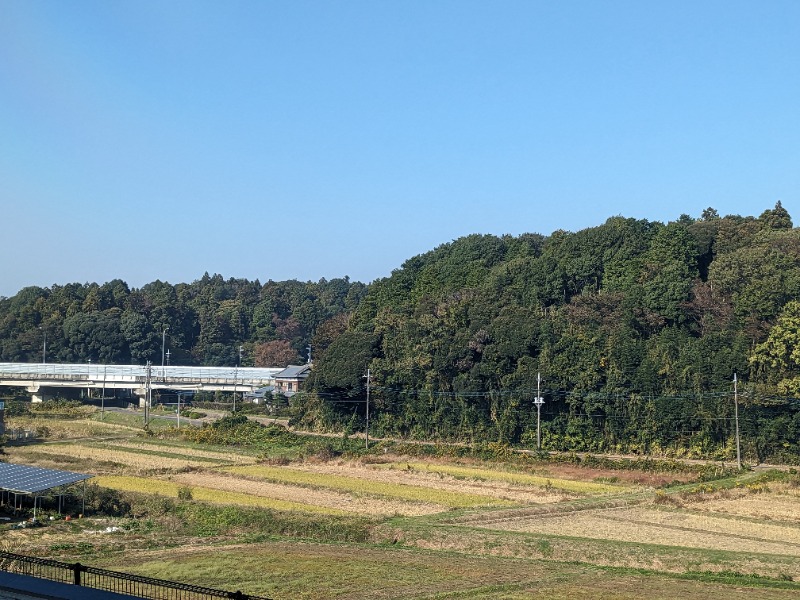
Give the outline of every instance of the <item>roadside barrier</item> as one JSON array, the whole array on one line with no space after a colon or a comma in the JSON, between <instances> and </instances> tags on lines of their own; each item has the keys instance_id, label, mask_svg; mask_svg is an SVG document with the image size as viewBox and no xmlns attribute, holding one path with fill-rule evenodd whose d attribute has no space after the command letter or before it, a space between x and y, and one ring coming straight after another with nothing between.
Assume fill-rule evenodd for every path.
<instances>
[{"instance_id":1,"label":"roadside barrier","mask_svg":"<svg viewBox=\"0 0 800 600\"><path fill-rule=\"evenodd\" d=\"M66 563L54 560L22 555L0 551L0 570L11 573L30 576L53 581L139 597L154 600L214 600L218 599L239 600L270 600L269 598L245 594L239 591L232 592L177 582L146 577L96 568L78 563Z\"/></svg>"}]
</instances>

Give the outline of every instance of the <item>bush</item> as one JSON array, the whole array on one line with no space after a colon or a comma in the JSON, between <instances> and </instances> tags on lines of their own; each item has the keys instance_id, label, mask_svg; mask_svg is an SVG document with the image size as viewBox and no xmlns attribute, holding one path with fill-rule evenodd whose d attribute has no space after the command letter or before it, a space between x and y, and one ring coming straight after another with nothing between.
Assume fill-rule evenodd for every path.
<instances>
[{"instance_id":1,"label":"bush","mask_svg":"<svg viewBox=\"0 0 800 600\"><path fill-rule=\"evenodd\" d=\"M40 417L75 418L83 418L96 411L95 407L84 405L77 401L61 399L53 399L38 403L30 403L27 414L31 416Z\"/></svg>"},{"instance_id":2,"label":"bush","mask_svg":"<svg viewBox=\"0 0 800 600\"><path fill-rule=\"evenodd\" d=\"M275 536L343 542L366 542L373 522L361 517L347 517L327 516L230 506L217 506L200 503L185 503L175 506L175 510L190 534L208 536L221 535L242 529L256 531L263 536Z\"/></svg>"},{"instance_id":3,"label":"bush","mask_svg":"<svg viewBox=\"0 0 800 600\"><path fill-rule=\"evenodd\" d=\"M680 498L676 496L671 494L667 494L660 490L656 492L653 501L654 505L665 506L671 506L679 508L683 507L684 505Z\"/></svg>"},{"instance_id":4,"label":"bush","mask_svg":"<svg viewBox=\"0 0 800 600\"><path fill-rule=\"evenodd\" d=\"M96 515L102 515L118 517L123 517L131 515L131 504L126 498L123 492L99 486L95 482L87 485L85 501L86 505L86 510Z\"/></svg>"},{"instance_id":5,"label":"bush","mask_svg":"<svg viewBox=\"0 0 800 600\"><path fill-rule=\"evenodd\" d=\"M322 440L311 443L302 454L303 458L313 458L320 461L328 461L341 455L342 453L335 448L334 443L329 440Z\"/></svg>"},{"instance_id":6,"label":"bush","mask_svg":"<svg viewBox=\"0 0 800 600\"><path fill-rule=\"evenodd\" d=\"M242 414L237 414L233 415L227 415L213 423L212 427L216 429L233 429L246 424L250 423L246 415Z\"/></svg>"},{"instance_id":7,"label":"bush","mask_svg":"<svg viewBox=\"0 0 800 600\"><path fill-rule=\"evenodd\" d=\"M227 416L212 424L205 424L201 427L194 427L182 429L180 434L184 439L195 443L221 445L252 447L262 449L267 453L285 452L291 448L295 454L311 455L318 451L318 442L315 438L307 436L299 436L278 425L272 424L265 426L253 421L248 420L245 415L236 414Z\"/></svg>"},{"instance_id":8,"label":"bush","mask_svg":"<svg viewBox=\"0 0 800 600\"><path fill-rule=\"evenodd\" d=\"M6 401L5 414L6 417L21 417L30 415L30 410L31 402L12 400L7 402Z\"/></svg>"}]
</instances>

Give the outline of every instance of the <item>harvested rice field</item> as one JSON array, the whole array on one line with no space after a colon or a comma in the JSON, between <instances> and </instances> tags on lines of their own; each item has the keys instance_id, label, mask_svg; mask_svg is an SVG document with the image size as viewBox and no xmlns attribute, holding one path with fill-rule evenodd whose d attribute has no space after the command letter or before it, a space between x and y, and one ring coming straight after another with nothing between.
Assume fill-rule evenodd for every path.
<instances>
[{"instance_id":1,"label":"harvested rice field","mask_svg":"<svg viewBox=\"0 0 800 600\"><path fill-rule=\"evenodd\" d=\"M800 524L800 488L791 488L784 484L771 484L769 493L749 493L745 490L733 490L728 498L718 498L693 504L692 508L699 511L714 512L765 521L786 521Z\"/></svg>"},{"instance_id":2,"label":"harvested rice field","mask_svg":"<svg viewBox=\"0 0 800 600\"><path fill-rule=\"evenodd\" d=\"M187 486L199 486L212 489L228 491L285 501L293 501L322 508L324 507L340 511L375 516L391 516L395 515L416 516L438 513L447 510L447 506L431 503L413 502L355 495L331 490L296 486L238 477L231 474L204 471L191 473L182 473L171 476L170 481Z\"/></svg>"},{"instance_id":3,"label":"harvested rice field","mask_svg":"<svg viewBox=\"0 0 800 600\"><path fill-rule=\"evenodd\" d=\"M157 495L177 498L182 487L190 491L192 500L222 505L229 505L248 506L287 511L319 512L329 514L344 514L344 511L296 501L284 500L261 496L248 492L237 492L194 485L190 486L181 486L174 482L158 479L124 476L100 476L95 480L98 485L116 490Z\"/></svg>"},{"instance_id":4,"label":"harvested rice field","mask_svg":"<svg viewBox=\"0 0 800 600\"><path fill-rule=\"evenodd\" d=\"M436 504L451 508L462 508L480 506L489 506L512 505L512 501L494 497L488 494L477 494L419 485L410 477L403 483L388 481L382 481L377 478L360 478L355 470L342 474L325 473L324 469L296 467L280 467L261 465L237 467L226 467L226 472L269 481L336 490L356 494Z\"/></svg>"},{"instance_id":5,"label":"harvested rice field","mask_svg":"<svg viewBox=\"0 0 800 600\"><path fill-rule=\"evenodd\" d=\"M636 507L632 508L616 508L578 511L561 515L539 515L517 519L511 517L485 525L490 528L511 531L582 538L600 539L667 546L800 556L800 528L762 523L753 523L752 521L708 514L695 514L678 510L665 510L657 508Z\"/></svg>"},{"instance_id":6,"label":"harvested rice field","mask_svg":"<svg viewBox=\"0 0 800 600\"><path fill-rule=\"evenodd\" d=\"M311 464L299 465L297 469L309 472L362 479L366 481L382 482L405 485L410 484L457 493L491 497L499 500L522 504L549 504L571 499L574 495L560 490L548 488L544 484L539 486L527 485L510 480L506 481L501 476L494 479L468 479L449 474L446 465L431 465L430 470L423 467L409 469L403 468L394 468L397 463L389 465L352 462L344 463Z\"/></svg>"},{"instance_id":7,"label":"harvested rice field","mask_svg":"<svg viewBox=\"0 0 800 600\"><path fill-rule=\"evenodd\" d=\"M615 493L625 490L625 486L550 477L485 468L469 467L458 465L413 462L378 464L374 467L398 471L428 473L440 476L446 475L463 480L468 479L496 484L498 482L507 482L513 484L538 488L552 489L579 494L592 494Z\"/></svg>"},{"instance_id":8,"label":"harvested rice field","mask_svg":"<svg viewBox=\"0 0 800 600\"><path fill-rule=\"evenodd\" d=\"M195 457L191 458L184 458L177 455L162 455L154 453L121 448L109 448L95 447L84 442L78 443L41 444L31 448L38 454L50 455L54 457L63 456L82 460L90 471L105 463L113 463L125 468L139 470L182 469L208 465L209 459ZM24 456L24 450L16 453Z\"/></svg>"},{"instance_id":9,"label":"harvested rice field","mask_svg":"<svg viewBox=\"0 0 800 600\"><path fill-rule=\"evenodd\" d=\"M149 441L123 441L116 440L112 441L86 444L92 447L113 450L117 449L130 452L170 456L179 458L183 457L191 459L207 460L213 462L220 463L251 464L257 461L254 457L229 452L205 450L191 447L168 445L161 443Z\"/></svg>"}]
</instances>

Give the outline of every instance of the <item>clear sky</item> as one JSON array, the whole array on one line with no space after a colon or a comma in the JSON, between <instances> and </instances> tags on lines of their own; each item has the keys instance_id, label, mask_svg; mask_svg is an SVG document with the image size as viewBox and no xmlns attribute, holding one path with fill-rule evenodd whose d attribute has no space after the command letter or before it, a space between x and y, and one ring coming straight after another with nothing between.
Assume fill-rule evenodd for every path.
<instances>
[{"instance_id":1,"label":"clear sky","mask_svg":"<svg viewBox=\"0 0 800 600\"><path fill-rule=\"evenodd\" d=\"M0 295L11 296L24 286L125 280L134 288L151 281L191 282L207 272L262 281L343 277L366 282L388 275L410 257L466 234L573 231L600 224L614 215L667 221L714 206L722 214L757 215L780 200L800 226L800 3L796 0L547 1L527 0L292 0L276 1L197 0L0 0Z\"/></svg>"}]
</instances>

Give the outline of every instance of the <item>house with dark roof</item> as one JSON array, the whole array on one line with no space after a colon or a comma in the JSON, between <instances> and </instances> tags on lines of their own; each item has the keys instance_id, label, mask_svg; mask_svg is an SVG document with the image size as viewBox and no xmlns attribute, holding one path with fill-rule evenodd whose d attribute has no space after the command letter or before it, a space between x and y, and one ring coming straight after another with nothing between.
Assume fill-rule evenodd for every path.
<instances>
[{"instance_id":1,"label":"house with dark roof","mask_svg":"<svg viewBox=\"0 0 800 600\"><path fill-rule=\"evenodd\" d=\"M300 391L303 382L307 379L311 372L312 365L310 363L303 365L290 365L280 372L275 374L275 392L282 394L288 397Z\"/></svg>"}]
</instances>

